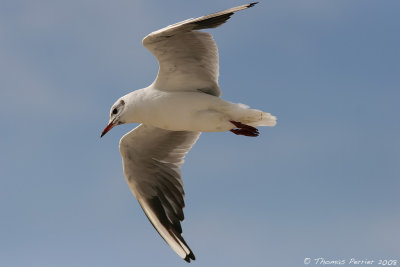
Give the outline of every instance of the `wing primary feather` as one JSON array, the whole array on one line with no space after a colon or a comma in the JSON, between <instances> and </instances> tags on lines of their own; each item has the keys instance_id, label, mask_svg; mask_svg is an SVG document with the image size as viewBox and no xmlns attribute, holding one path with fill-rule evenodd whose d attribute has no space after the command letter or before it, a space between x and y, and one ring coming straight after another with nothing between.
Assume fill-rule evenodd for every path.
<instances>
[{"instance_id":1,"label":"wing primary feather","mask_svg":"<svg viewBox=\"0 0 400 267\"><path fill-rule=\"evenodd\" d=\"M177 188L173 187L173 185L169 180L161 178L159 181L167 190L163 190L163 192L167 193L168 191L168 196L173 199L175 203L177 203L180 207L184 207L184 192L180 192Z\"/></svg>"},{"instance_id":2,"label":"wing primary feather","mask_svg":"<svg viewBox=\"0 0 400 267\"><path fill-rule=\"evenodd\" d=\"M181 235L182 231L182 230L180 222L181 221L183 220L183 212L175 214L174 215L174 210L175 210L172 206L170 202L162 193L159 189L158 192L158 196L166 213L167 217L169 220L174 226L176 231L180 233Z\"/></svg>"},{"instance_id":3,"label":"wing primary feather","mask_svg":"<svg viewBox=\"0 0 400 267\"><path fill-rule=\"evenodd\" d=\"M197 25L193 28L193 30L197 30L209 28L215 28L221 25L227 21L235 12L246 8L249 8L259 3L257 2L253 2L246 5L239 7L226 10L218 12L205 16L204 19L197 21L192 22L193 25ZM217 14L222 13L221 16ZM230 12L228 13L223 13L225 12Z\"/></svg>"},{"instance_id":4,"label":"wing primary feather","mask_svg":"<svg viewBox=\"0 0 400 267\"><path fill-rule=\"evenodd\" d=\"M204 20L192 22L194 23L191 24L195 25L193 28L193 30L199 30L209 28L215 28L221 25L227 21L233 14L233 12L225 14L224 14L214 17L209 18Z\"/></svg>"},{"instance_id":5,"label":"wing primary feather","mask_svg":"<svg viewBox=\"0 0 400 267\"><path fill-rule=\"evenodd\" d=\"M181 250L185 253L185 257L182 257L185 261L190 262L190 260L195 260L195 256L181 235L168 220L167 216L162 204L161 200L157 196L150 199L144 199L138 200L144 212L153 226L160 235L168 245L172 247L179 246ZM157 220L158 220L162 227L166 229L168 233L171 240L167 240L168 237L164 236L161 230L156 226L156 222L152 218L145 207L146 205L155 215ZM174 242L175 246L172 245L171 242Z\"/></svg>"},{"instance_id":6,"label":"wing primary feather","mask_svg":"<svg viewBox=\"0 0 400 267\"><path fill-rule=\"evenodd\" d=\"M248 6L249 7L251 7L259 3L260 2L251 2L253 3L249 3Z\"/></svg>"}]
</instances>

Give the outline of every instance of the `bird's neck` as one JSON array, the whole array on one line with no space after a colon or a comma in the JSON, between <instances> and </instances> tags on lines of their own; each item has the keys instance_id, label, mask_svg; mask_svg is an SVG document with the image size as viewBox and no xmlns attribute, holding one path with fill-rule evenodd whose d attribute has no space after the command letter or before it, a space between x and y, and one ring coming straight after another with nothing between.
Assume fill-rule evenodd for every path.
<instances>
[{"instance_id":1,"label":"bird's neck","mask_svg":"<svg viewBox=\"0 0 400 267\"><path fill-rule=\"evenodd\" d=\"M139 89L132 92L124 96L126 100L126 115L124 119L124 123L142 123L144 114L143 113L142 100L144 96L143 91L143 89Z\"/></svg>"}]
</instances>

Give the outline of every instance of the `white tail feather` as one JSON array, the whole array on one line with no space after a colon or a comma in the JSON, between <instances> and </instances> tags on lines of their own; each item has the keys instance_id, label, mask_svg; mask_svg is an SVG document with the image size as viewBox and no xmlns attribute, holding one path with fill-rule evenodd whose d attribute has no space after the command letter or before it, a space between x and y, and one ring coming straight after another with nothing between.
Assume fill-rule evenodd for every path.
<instances>
[{"instance_id":1,"label":"white tail feather","mask_svg":"<svg viewBox=\"0 0 400 267\"><path fill-rule=\"evenodd\" d=\"M241 115L238 121L243 122L241 123L247 124L254 127L259 126L275 126L277 118L269 113L261 111L262 110L251 109L247 106L242 104L238 104L241 110L240 115L241 113Z\"/></svg>"},{"instance_id":2,"label":"white tail feather","mask_svg":"<svg viewBox=\"0 0 400 267\"><path fill-rule=\"evenodd\" d=\"M277 118L269 113L263 112L262 113L262 118L257 124L257 125L262 126L275 126Z\"/></svg>"}]
</instances>

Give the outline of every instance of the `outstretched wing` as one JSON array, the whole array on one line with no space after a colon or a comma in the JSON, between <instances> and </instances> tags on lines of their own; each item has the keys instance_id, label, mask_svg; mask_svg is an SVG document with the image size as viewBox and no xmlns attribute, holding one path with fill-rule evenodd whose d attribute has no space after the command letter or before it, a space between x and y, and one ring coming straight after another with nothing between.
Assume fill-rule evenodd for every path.
<instances>
[{"instance_id":1,"label":"outstretched wing","mask_svg":"<svg viewBox=\"0 0 400 267\"><path fill-rule=\"evenodd\" d=\"M153 84L157 88L161 90L172 91L192 91L197 90L217 96L221 96L221 91L218 84L219 69L218 56L218 50L215 42L211 34L197 31L198 30L209 28L215 28L226 22L235 12L241 10L254 6L257 3L251 3L193 19L189 19L166 27L157 31L151 33L143 39L143 44L157 59L159 63L159 71L156 79Z\"/></svg>"},{"instance_id":2,"label":"outstretched wing","mask_svg":"<svg viewBox=\"0 0 400 267\"><path fill-rule=\"evenodd\" d=\"M180 222L184 219L183 209L184 207L184 194L183 185L180 172L180 167L183 163L185 156L197 140L200 134L199 132L176 131L170 131L142 124L121 138L120 145L120 152L122 156L124 173L132 192L137 199L148 218L158 232L177 254L188 262L196 258L186 243L181 235L182 231Z\"/></svg>"}]
</instances>

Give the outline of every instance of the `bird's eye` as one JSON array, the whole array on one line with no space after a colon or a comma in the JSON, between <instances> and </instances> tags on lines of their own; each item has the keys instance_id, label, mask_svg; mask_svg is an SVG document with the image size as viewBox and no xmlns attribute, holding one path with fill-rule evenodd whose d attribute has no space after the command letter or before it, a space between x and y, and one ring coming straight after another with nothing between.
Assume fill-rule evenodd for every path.
<instances>
[{"instance_id":1,"label":"bird's eye","mask_svg":"<svg viewBox=\"0 0 400 267\"><path fill-rule=\"evenodd\" d=\"M114 115L118 113L118 111L115 107L112 112Z\"/></svg>"}]
</instances>

